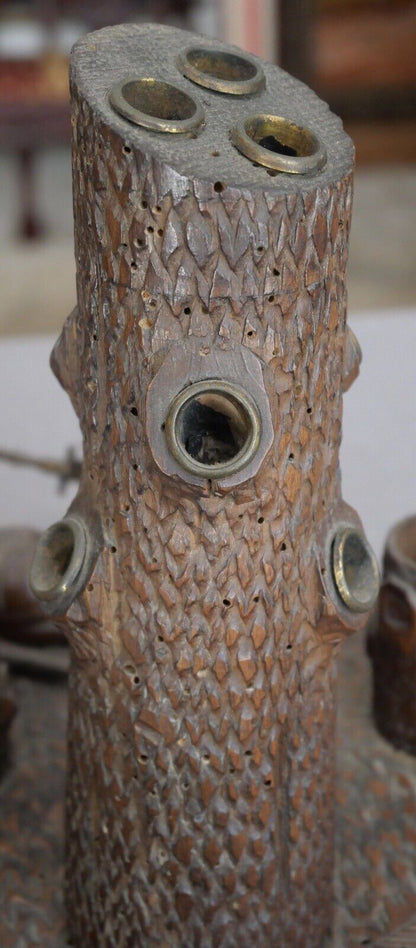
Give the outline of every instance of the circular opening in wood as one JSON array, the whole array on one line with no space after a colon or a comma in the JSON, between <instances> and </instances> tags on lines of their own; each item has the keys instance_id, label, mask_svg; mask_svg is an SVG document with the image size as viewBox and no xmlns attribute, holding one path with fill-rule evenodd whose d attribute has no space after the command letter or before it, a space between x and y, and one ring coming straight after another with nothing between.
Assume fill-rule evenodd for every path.
<instances>
[{"instance_id":1,"label":"circular opening in wood","mask_svg":"<svg viewBox=\"0 0 416 948\"><path fill-rule=\"evenodd\" d=\"M190 95L178 87L166 82L149 77L137 78L133 77L125 80L113 88L110 93L110 102L113 108L125 118L134 123L150 130L174 133L183 133L194 129L200 125L203 120L204 115L201 105Z\"/></svg>"},{"instance_id":2,"label":"circular opening in wood","mask_svg":"<svg viewBox=\"0 0 416 948\"><path fill-rule=\"evenodd\" d=\"M30 584L33 591L40 600L48 601L67 594L78 578L84 562L86 551L86 537L82 525L75 519L68 518L49 527L41 536L37 545L30 573Z\"/></svg>"},{"instance_id":3,"label":"circular opening in wood","mask_svg":"<svg viewBox=\"0 0 416 948\"><path fill-rule=\"evenodd\" d=\"M247 158L267 168L288 173L305 174L315 172L322 168L326 161L326 151L322 143L310 129L302 127L283 117L267 114L257 114L249 117L231 130L231 139L236 148Z\"/></svg>"},{"instance_id":4,"label":"circular opening in wood","mask_svg":"<svg viewBox=\"0 0 416 948\"><path fill-rule=\"evenodd\" d=\"M379 571L375 555L364 534L355 527L342 527L335 535L332 546L332 565L334 581L338 592L345 604L354 612L363 613L369 611L374 605L377 599L379 590Z\"/></svg>"},{"instance_id":5,"label":"circular opening in wood","mask_svg":"<svg viewBox=\"0 0 416 948\"><path fill-rule=\"evenodd\" d=\"M255 93L264 87L265 83L263 71L258 63L249 55L236 54L216 48L192 47L179 56L178 65L183 74L192 81L201 86L221 93L235 95L246 95Z\"/></svg>"},{"instance_id":6,"label":"circular opening in wood","mask_svg":"<svg viewBox=\"0 0 416 948\"><path fill-rule=\"evenodd\" d=\"M247 465L258 449L261 433L260 417L257 408L251 398L236 385L215 379L192 384L176 397L170 407L165 426L165 433L171 453L186 470L204 477L213 478L230 475Z\"/></svg>"}]
</instances>

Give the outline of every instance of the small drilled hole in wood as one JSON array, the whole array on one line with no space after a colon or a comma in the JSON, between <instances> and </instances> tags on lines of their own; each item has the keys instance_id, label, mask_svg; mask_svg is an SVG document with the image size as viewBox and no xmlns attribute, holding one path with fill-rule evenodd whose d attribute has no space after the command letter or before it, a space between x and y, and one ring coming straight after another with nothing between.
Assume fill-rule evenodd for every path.
<instances>
[{"instance_id":1,"label":"small drilled hole in wood","mask_svg":"<svg viewBox=\"0 0 416 948\"><path fill-rule=\"evenodd\" d=\"M228 606L232 605L231 604L230 600L225 598L224 600L223 598L223 604L228 607Z\"/></svg>"},{"instance_id":2,"label":"small drilled hole in wood","mask_svg":"<svg viewBox=\"0 0 416 948\"><path fill-rule=\"evenodd\" d=\"M264 252L264 246L260 245L257 248L257 252L260 253Z\"/></svg>"},{"instance_id":3,"label":"small drilled hole in wood","mask_svg":"<svg viewBox=\"0 0 416 948\"><path fill-rule=\"evenodd\" d=\"M277 268L273 268L273 275L278 276L280 276L280 272Z\"/></svg>"},{"instance_id":4,"label":"small drilled hole in wood","mask_svg":"<svg viewBox=\"0 0 416 948\"><path fill-rule=\"evenodd\" d=\"M259 517L257 522L260 524L262 524L264 521L264 517L260 516L262 517Z\"/></svg>"},{"instance_id":5,"label":"small drilled hole in wood","mask_svg":"<svg viewBox=\"0 0 416 948\"><path fill-rule=\"evenodd\" d=\"M141 204L142 209L147 209L148 205L147 201L142 199Z\"/></svg>"},{"instance_id":6,"label":"small drilled hole in wood","mask_svg":"<svg viewBox=\"0 0 416 948\"><path fill-rule=\"evenodd\" d=\"M275 299L274 295L270 295L268 298L268 301L271 303L273 303Z\"/></svg>"},{"instance_id":7,"label":"small drilled hole in wood","mask_svg":"<svg viewBox=\"0 0 416 948\"><path fill-rule=\"evenodd\" d=\"M125 145L124 145L122 150L125 155L127 155L131 153L131 149L129 146Z\"/></svg>"},{"instance_id":8,"label":"small drilled hole in wood","mask_svg":"<svg viewBox=\"0 0 416 948\"><path fill-rule=\"evenodd\" d=\"M138 416L138 412L136 407L131 407L130 410L131 414L135 416Z\"/></svg>"},{"instance_id":9,"label":"small drilled hole in wood","mask_svg":"<svg viewBox=\"0 0 416 948\"><path fill-rule=\"evenodd\" d=\"M187 305L184 309L184 314L189 315L191 312L191 308L188 306Z\"/></svg>"},{"instance_id":10,"label":"small drilled hole in wood","mask_svg":"<svg viewBox=\"0 0 416 948\"><path fill-rule=\"evenodd\" d=\"M214 191L218 193L221 193L224 189L224 184L220 181L216 181L214 184Z\"/></svg>"},{"instance_id":11,"label":"small drilled hole in wood","mask_svg":"<svg viewBox=\"0 0 416 948\"><path fill-rule=\"evenodd\" d=\"M281 550L284 551L286 550L286 544L283 542L281 545Z\"/></svg>"}]
</instances>

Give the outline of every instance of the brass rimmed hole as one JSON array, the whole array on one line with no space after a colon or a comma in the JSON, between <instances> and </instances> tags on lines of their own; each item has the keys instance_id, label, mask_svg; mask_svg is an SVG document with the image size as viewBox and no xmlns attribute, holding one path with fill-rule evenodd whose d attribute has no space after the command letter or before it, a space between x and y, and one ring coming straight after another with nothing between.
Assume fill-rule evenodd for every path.
<instances>
[{"instance_id":1,"label":"brass rimmed hole","mask_svg":"<svg viewBox=\"0 0 416 948\"><path fill-rule=\"evenodd\" d=\"M118 84L111 90L109 98L112 106L117 112L130 121L149 130L172 133L183 133L197 128L202 122L204 118L204 112L198 101L175 85L149 77L131 77Z\"/></svg>"},{"instance_id":2,"label":"brass rimmed hole","mask_svg":"<svg viewBox=\"0 0 416 948\"><path fill-rule=\"evenodd\" d=\"M231 130L231 141L240 152L250 160L256 162L264 167L287 173L305 174L315 172L322 168L326 161L326 150L316 135L309 129L298 125L284 117L268 114L257 114L249 117Z\"/></svg>"},{"instance_id":3,"label":"brass rimmed hole","mask_svg":"<svg viewBox=\"0 0 416 948\"><path fill-rule=\"evenodd\" d=\"M335 534L332 545L332 568L333 576L337 590L343 601L353 612L362 613L369 611L375 604L379 591L379 572L376 557L364 534L358 529L354 527L342 527Z\"/></svg>"},{"instance_id":4,"label":"brass rimmed hole","mask_svg":"<svg viewBox=\"0 0 416 948\"><path fill-rule=\"evenodd\" d=\"M82 569L86 555L87 545L85 531L80 521L73 518L67 518L50 526L40 537L36 549L30 572L30 585L37 598L45 602L67 595L71 588L76 584Z\"/></svg>"},{"instance_id":5,"label":"brass rimmed hole","mask_svg":"<svg viewBox=\"0 0 416 948\"><path fill-rule=\"evenodd\" d=\"M183 74L196 84L218 92L234 95L245 95L252 94L264 88L265 82L263 71L258 63L249 55L238 54L216 48L198 47L191 47L184 51L178 58L178 65Z\"/></svg>"},{"instance_id":6,"label":"brass rimmed hole","mask_svg":"<svg viewBox=\"0 0 416 948\"><path fill-rule=\"evenodd\" d=\"M170 451L183 468L202 477L216 478L233 474L248 464L258 449L261 433L260 417L256 405L247 394L235 384L213 379L195 383L180 393L171 404L165 424L165 433Z\"/></svg>"}]
</instances>

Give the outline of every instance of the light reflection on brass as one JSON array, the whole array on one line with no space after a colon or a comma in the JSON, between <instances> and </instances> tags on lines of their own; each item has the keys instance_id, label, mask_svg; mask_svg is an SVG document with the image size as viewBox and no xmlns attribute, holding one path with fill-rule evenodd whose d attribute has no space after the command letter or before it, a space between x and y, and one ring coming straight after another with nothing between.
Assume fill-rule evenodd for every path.
<instances>
[{"instance_id":1,"label":"light reflection on brass","mask_svg":"<svg viewBox=\"0 0 416 948\"><path fill-rule=\"evenodd\" d=\"M268 114L257 114L249 117L231 130L231 140L235 146L245 157L269 169L294 174L304 174L316 172L322 168L326 161L326 150L319 138L309 129L298 125L284 117Z\"/></svg>"},{"instance_id":2,"label":"light reflection on brass","mask_svg":"<svg viewBox=\"0 0 416 948\"><path fill-rule=\"evenodd\" d=\"M255 93L263 89L265 85L265 80L263 70L253 57L213 48L197 47L191 47L183 52L178 58L178 67L185 76L195 83L206 88L225 94L238 95L247 95Z\"/></svg>"},{"instance_id":3,"label":"light reflection on brass","mask_svg":"<svg viewBox=\"0 0 416 948\"><path fill-rule=\"evenodd\" d=\"M335 535L332 546L332 567L334 580L337 590L343 601L353 612L362 613L369 611L375 604L379 590L379 572L376 557L364 534L355 527L340 527Z\"/></svg>"},{"instance_id":4,"label":"light reflection on brass","mask_svg":"<svg viewBox=\"0 0 416 948\"><path fill-rule=\"evenodd\" d=\"M124 117L135 124L153 131L172 133L182 133L194 130L204 121L204 113L202 107L197 100L180 88L169 83L149 77L130 77L113 87L109 96L110 103L115 110Z\"/></svg>"}]
</instances>

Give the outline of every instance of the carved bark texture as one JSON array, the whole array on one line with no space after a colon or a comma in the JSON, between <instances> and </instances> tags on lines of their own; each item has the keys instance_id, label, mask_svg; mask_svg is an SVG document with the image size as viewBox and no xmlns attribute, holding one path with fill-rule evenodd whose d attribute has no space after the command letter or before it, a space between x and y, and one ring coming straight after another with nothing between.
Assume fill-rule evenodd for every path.
<instances>
[{"instance_id":1,"label":"carved bark texture","mask_svg":"<svg viewBox=\"0 0 416 948\"><path fill-rule=\"evenodd\" d=\"M338 460L346 331L345 273L351 205L351 147L335 118L321 105L323 127L336 127L342 172L282 183L262 170L262 186L237 187L229 179L220 183L182 174L158 154L157 136L141 132L91 104L82 83L82 60L94 46L119 56L120 28L89 36L75 54L72 85L74 198L78 307L69 317L53 356L54 369L74 402L84 437L84 472L73 510L100 518L104 541L93 575L69 613L71 648L67 849L68 918L73 943L79 946L196 946L322 948L332 915L335 646L345 632L346 611L323 591L318 556L327 527L342 517ZM275 428L274 443L256 477L227 493L208 480L198 488L162 474L154 462L145 433L145 398L149 385L175 343L185 349L195 341L208 351L247 347L260 359ZM132 49L141 31L133 27L128 33Z\"/></svg>"}]
</instances>

